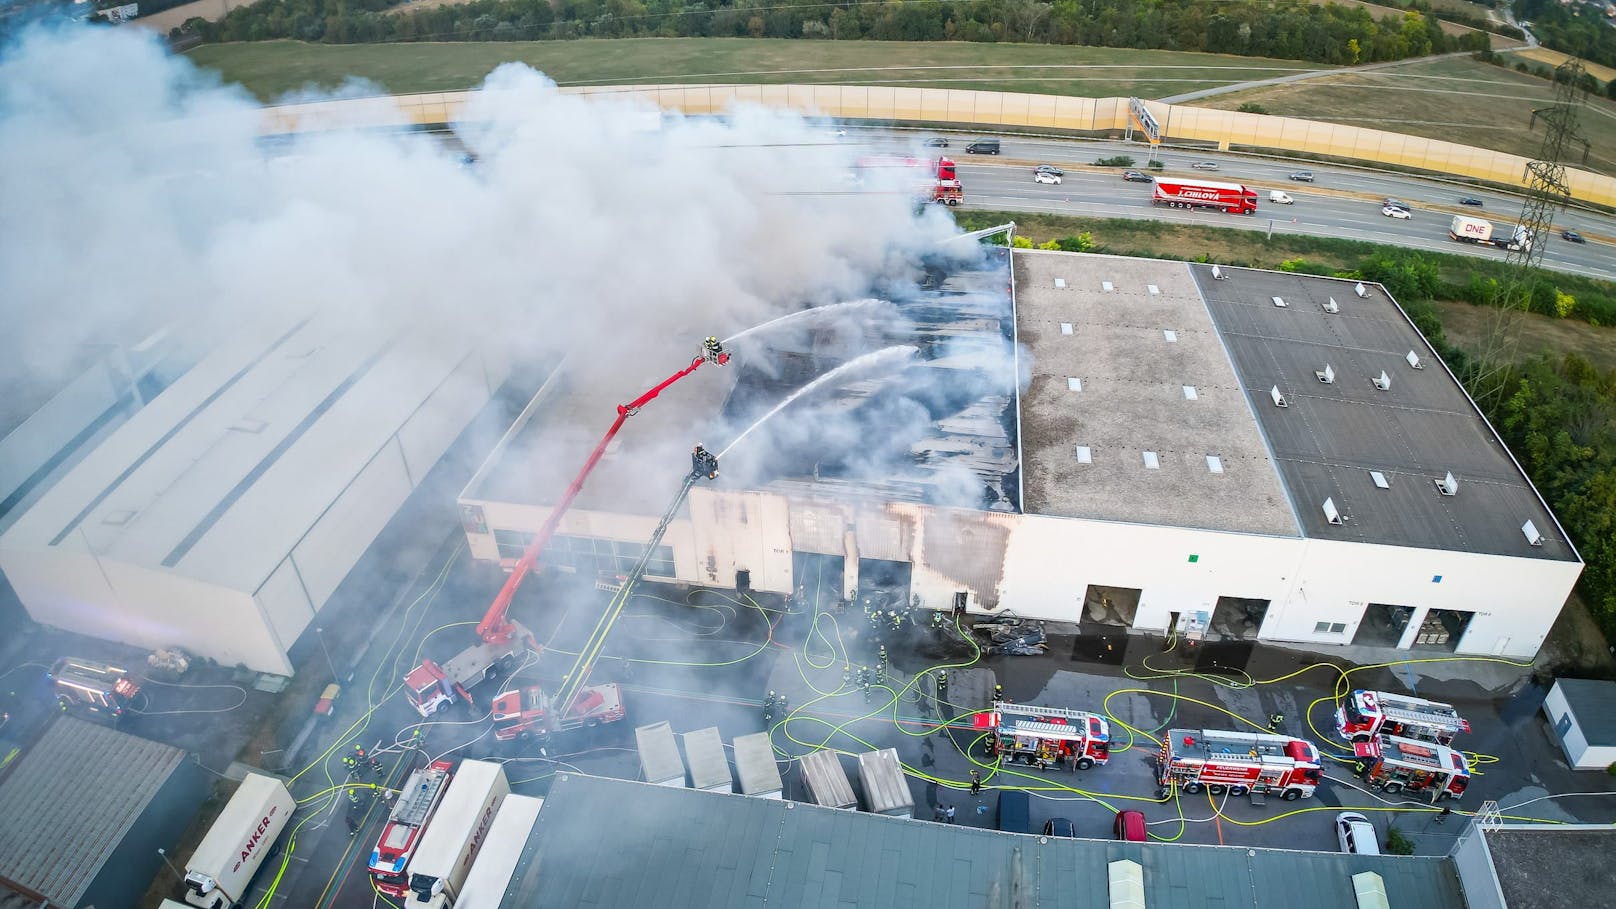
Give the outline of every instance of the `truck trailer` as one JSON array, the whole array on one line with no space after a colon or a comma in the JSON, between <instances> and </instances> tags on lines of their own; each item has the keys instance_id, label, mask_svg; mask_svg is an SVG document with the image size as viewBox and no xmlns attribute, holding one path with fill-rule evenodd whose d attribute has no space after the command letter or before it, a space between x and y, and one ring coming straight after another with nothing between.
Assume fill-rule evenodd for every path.
<instances>
[{"instance_id":1,"label":"truck trailer","mask_svg":"<svg viewBox=\"0 0 1616 909\"><path fill-rule=\"evenodd\" d=\"M504 799L490 829L484 845L477 855L455 902L455 909L499 909L521 855L537 822L544 800L540 798L511 794Z\"/></svg>"},{"instance_id":2,"label":"truck trailer","mask_svg":"<svg viewBox=\"0 0 1616 909\"><path fill-rule=\"evenodd\" d=\"M1256 191L1240 184L1158 177L1153 186L1152 204L1181 208L1202 208L1215 209L1235 214L1254 214L1257 209L1258 197Z\"/></svg>"},{"instance_id":3,"label":"truck trailer","mask_svg":"<svg viewBox=\"0 0 1616 909\"><path fill-rule=\"evenodd\" d=\"M405 904L406 909L447 909L457 905L457 898L481 846L485 842L502 802L509 793L509 786L501 764L468 759L459 765L435 815L408 867L410 895Z\"/></svg>"},{"instance_id":4,"label":"truck trailer","mask_svg":"<svg viewBox=\"0 0 1616 909\"><path fill-rule=\"evenodd\" d=\"M241 902L254 875L295 811L295 801L280 779L249 772L186 864L184 899L188 904L207 909L223 909Z\"/></svg>"},{"instance_id":5,"label":"truck trailer","mask_svg":"<svg viewBox=\"0 0 1616 909\"><path fill-rule=\"evenodd\" d=\"M1531 247L1532 235L1528 229L1517 225L1506 233L1496 230L1493 224L1487 220L1461 215L1455 215L1450 224L1449 236L1455 241L1494 246L1513 251Z\"/></svg>"}]
</instances>

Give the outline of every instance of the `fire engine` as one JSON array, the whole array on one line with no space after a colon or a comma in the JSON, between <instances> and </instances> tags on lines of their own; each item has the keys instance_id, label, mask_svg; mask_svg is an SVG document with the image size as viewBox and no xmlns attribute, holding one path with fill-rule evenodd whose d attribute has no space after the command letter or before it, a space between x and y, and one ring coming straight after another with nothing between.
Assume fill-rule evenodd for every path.
<instances>
[{"instance_id":1,"label":"fire engine","mask_svg":"<svg viewBox=\"0 0 1616 909\"><path fill-rule=\"evenodd\" d=\"M1109 724L1103 717L1081 711L1001 702L995 702L992 711L978 714L975 721L977 726L988 730L987 746L990 753L1012 764L1020 762L1042 770L1066 765L1068 769L1087 769L1109 761Z\"/></svg>"},{"instance_id":2,"label":"fire engine","mask_svg":"<svg viewBox=\"0 0 1616 909\"><path fill-rule=\"evenodd\" d=\"M73 657L64 657L56 662L50 670L48 676L52 683L60 708L64 711L75 711L107 717L114 722L123 716L140 690L140 686L129 674L127 670L111 665Z\"/></svg>"},{"instance_id":3,"label":"fire engine","mask_svg":"<svg viewBox=\"0 0 1616 909\"><path fill-rule=\"evenodd\" d=\"M429 766L415 771L407 780L370 856L369 869L377 889L387 895L401 899L409 894L407 866L437 808L452 775L452 764L447 761L436 761Z\"/></svg>"},{"instance_id":4,"label":"fire engine","mask_svg":"<svg viewBox=\"0 0 1616 909\"><path fill-rule=\"evenodd\" d=\"M1461 754L1441 744L1387 735L1383 735L1366 742L1355 744L1354 749L1359 759L1360 774L1369 785L1390 794L1405 791L1429 796L1433 802L1446 798L1458 798L1468 786L1469 774L1466 760Z\"/></svg>"},{"instance_id":5,"label":"fire engine","mask_svg":"<svg viewBox=\"0 0 1616 909\"><path fill-rule=\"evenodd\" d=\"M1456 734L1470 732L1470 726L1451 705L1410 696L1361 689L1352 691L1335 714L1337 731L1342 738L1356 744L1370 741L1377 735L1384 734L1451 745Z\"/></svg>"},{"instance_id":6,"label":"fire engine","mask_svg":"<svg viewBox=\"0 0 1616 909\"><path fill-rule=\"evenodd\" d=\"M1158 782L1164 794L1175 784L1183 793L1194 794L1205 790L1215 794L1245 795L1252 792L1277 794L1289 801L1312 796L1322 776L1319 753L1313 742L1279 735L1227 731L1174 729L1163 742L1158 759Z\"/></svg>"},{"instance_id":7,"label":"fire engine","mask_svg":"<svg viewBox=\"0 0 1616 909\"><path fill-rule=\"evenodd\" d=\"M625 717L621 687L613 684L581 687L567 715L557 720L554 716L552 700L540 686L530 686L501 693L493 702L492 711L495 738L500 741L510 741L583 727L592 727L619 721Z\"/></svg>"}]
</instances>

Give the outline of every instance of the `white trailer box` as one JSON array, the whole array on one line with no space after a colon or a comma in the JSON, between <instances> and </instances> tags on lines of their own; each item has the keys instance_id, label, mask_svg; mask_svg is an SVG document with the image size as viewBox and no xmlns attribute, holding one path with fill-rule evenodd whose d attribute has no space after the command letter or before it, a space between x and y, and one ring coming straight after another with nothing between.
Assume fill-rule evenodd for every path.
<instances>
[{"instance_id":1,"label":"white trailer box","mask_svg":"<svg viewBox=\"0 0 1616 909\"><path fill-rule=\"evenodd\" d=\"M460 890L509 790L509 785L501 764L467 759L460 763L408 866L410 894L405 904L408 909L444 909L455 905Z\"/></svg>"},{"instance_id":2,"label":"white trailer box","mask_svg":"<svg viewBox=\"0 0 1616 909\"><path fill-rule=\"evenodd\" d=\"M245 900L247 887L271 847L294 813L295 802L284 784L276 778L249 772L186 864L185 901L193 906L221 909Z\"/></svg>"},{"instance_id":3,"label":"white trailer box","mask_svg":"<svg viewBox=\"0 0 1616 909\"><path fill-rule=\"evenodd\" d=\"M513 794L506 797L496 816L484 846L479 852L455 902L455 909L498 909L519 860L538 818L544 799Z\"/></svg>"},{"instance_id":4,"label":"white trailer box","mask_svg":"<svg viewBox=\"0 0 1616 909\"><path fill-rule=\"evenodd\" d=\"M839 752L828 749L823 749L803 756L800 760L801 776L805 789L814 803L824 807L857 810L858 803L848 777L841 763Z\"/></svg>"},{"instance_id":5,"label":"white trailer box","mask_svg":"<svg viewBox=\"0 0 1616 909\"><path fill-rule=\"evenodd\" d=\"M699 790L728 793L733 792L734 780L719 730L715 727L709 727L683 735L685 754L690 773L691 787Z\"/></svg>"},{"instance_id":6,"label":"white trailer box","mask_svg":"<svg viewBox=\"0 0 1616 909\"><path fill-rule=\"evenodd\" d=\"M742 794L764 798L783 799L783 784L768 733L756 733L738 737L734 741L735 766Z\"/></svg>"},{"instance_id":7,"label":"white trailer box","mask_svg":"<svg viewBox=\"0 0 1616 909\"><path fill-rule=\"evenodd\" d=\"M636 728L635 733L642 770L645 781L657 785L685 787L685 766L669 723L661 722Z\"/></svg>"},{"instance_id":8,"label":"white trailer box","mask_svg":"<svg viewBox=\"0 0 1616 909\"><path fill-rule=\"evenodd\" d=\"M859 754L859 772L869 812L898 817L912 818L914 807L913 796L894 747Z\"/></svg>"}]
</instances>

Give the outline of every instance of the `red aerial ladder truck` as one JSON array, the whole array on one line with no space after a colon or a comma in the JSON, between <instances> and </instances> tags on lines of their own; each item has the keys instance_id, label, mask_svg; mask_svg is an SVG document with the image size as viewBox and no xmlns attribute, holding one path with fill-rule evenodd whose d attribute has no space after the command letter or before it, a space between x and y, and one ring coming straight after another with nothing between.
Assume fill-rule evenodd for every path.
<instances>
[{"instance_id":1,"label":"red aerial ladder truck","mask_svg":"<svg viewBox=\"0 0 1616 909\"><path fill-rule=\"evenodd\" d=\"M1158 782L1164 794L1173 786L1190 795L1206 790L1215 795L1226 793L1239 797L1252 792L1277 794L1288 801L1312 796L1322 777L1319 753L1315 745L1306 740L1277 735L1227 731L1174 729L1164 741L1158 758Z\"/></svg>"},{"instance_id":2,"label":"red aerial ladder truck","mask_svg":"<svg viewBox=\"0 0 1616 909\"><path fill-rule=\"evenodd\" d=\"M974 722L977 727L989 730L987 746L990 753L1012 764L1020 761L1039 769L1060 768L1085 770L1109 761L1109 726L1105 718L1083 711L999 702L995 702L992 710L977 715Z\"/></svg>"},{"instance_id":3,"label":"red aerial ladder truck","mask_svg":"<svg viewBox=\"0 0 1616 909\"><path fill-rule=\"evenodd\" d=\"M1334 715L1339 736L1355 744L1368 742L1377 735L1384 734L1451 745L1456 735L1470 732L1470 724L1460 716L1455 708L1448 704L1405 695L1359 689L1351 692Z\"/></svg>"},{"instance_id":4,"label":"red aerial ladder truck","mask_svg":"<svg viewBox=\"0 0 1616 909\"><path fill-rule=\"evenodd\" d=\"M716 336L705 339L701 353L692 362L626 405L617 405L617 416L522 555L475 631L481 640L441 665L428 658L405 676L405 691L412 705L424 718L456 701L472 702L469 688L514 666L530 651L537 652L539 648L532 633L508 616L513 597L526 576L534 570L538 559L589 476L628 417L632 416L662 392L706 363L723 366L730 360Z\"/></svg>"}]
</instances>

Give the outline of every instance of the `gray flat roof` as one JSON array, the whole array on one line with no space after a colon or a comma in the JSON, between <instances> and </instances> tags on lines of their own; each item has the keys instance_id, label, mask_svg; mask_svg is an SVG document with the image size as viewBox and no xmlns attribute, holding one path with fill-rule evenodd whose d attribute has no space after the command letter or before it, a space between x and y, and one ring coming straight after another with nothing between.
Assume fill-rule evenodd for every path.
<instances>
[{"instance_id":1,"label":"gray flat roof","mask_svg":"<svg viewBox=\"0 0 1616 909\"><path fill-rule=\"evenodd\" d=\"M1597 680L1561 678L1556 681L1556 685L1561 691L1589 745L1604 747L1616 745L1616 682Z\"/></svg>"},{"instance_id":2,"label":"gray flat roof","mask_svg":"<svg viewBox=\"0 0 1616 909\"><path fill-rule=\"evenodd\" d=\"M1508 909L1586 909L1612 904L1612 856L1616 856L1616 828L1567 830L1559 826L1544 825L1532 827L1507 827L1485 831L1484 836Z\"/></svg>"},{"instance_id":3,"label":"gray flat roof","mask_svg":"<svg viewBox=\"0 0 1616 909\"><path fill-rule=\"evenodd\" d=\"M48 897L55 904L75 907L125 834L186 756L182 750L70 717L61 717L21 756L0 783L0 875Z\"/></svg>"},{"instance_id":4,"label":"gray flat roof","mask_svg":"<svg viewBox=\"0 0 1616 909\"><path fill-rule=\"evenodd\" d=\"M438 390L464 394L464 384L486 385L482 369L450 388L450 380L475 349L475 335L445 325L418 323L401 330L382 330L335 311L307 317L268 314L224 341L89 453L15 520L0 540L7 548L61 547L245 590L255 590L406 421Z\"/></svg>"},{"instance_id":5,"label":"gray flat roof","mask_svg":"<svg viewBox=\"0 0 1616 909\"><path fill-rule=\"evenodd\" d=\"M1365 285L1367 297L1357 297L1353 281L1235 268L1222 269L1227 280L1214 280L1211 265L1191 267L1279 468L1307 537L1557 560L1578 560L1574 551L1528 481L1466 394L1392 298L1379 285ZM1450 471L1458 482L1457 495L1445 496L1434 485ZM1521 528L1530 520L1544 540L1542 546L1530 546ZM1322 505L1329 498L1345 522L1330 524ZM1276 385L1289 406L1276 407L1270 396ZM1390 488L1378 488L1369 472L1382 473ZM1329 367L1335 380L1327 385L1315 376ZM1373 381L1384 372L1391 384L1383 391ZM1405 357L1413 351L1424 368L1413 368ZM1323 308L1333 297L1340 311L1331 314Z\"/></svg>"},{"instance_id":6,"label":"gray flat roof","mask_svg":"<svg viewBox=\"0 0 1616 909\"><path fill-rule=\"evenodd\" d=\"M1015 255L1017 338L1031 355L1031 384L1021 398L1021 425L1027 513L1293 536L1299 531L1276 470L1189 269L1186 264L1142 259L1019 250ZM1154 452L1159 468L1147 469L1145 452ZM1091 463L1080 462L1077 447L1086 447ZM1214 473L1207 458L1217 457L1222 473Z\"/></svg>"},{"instance_id":7,"label":"gray flat roof","mask_svg":"<svg viewBox=\"0 0 1616 909\"><path fill-rule=\"evenodd\" d=\"M1381 874L1392 906L1428 909L1465 909L1459 882L1449 860L1061 838L1041 838L765 799L562 773L556 777L500 905L506 909L614 907L875 906L977 907L1013 903L1012 894L1037 894L1037 906L1081 909L1109 907L1107 868L1111 861L1128 860L1141 864L1146 904L1154 909L1245 909L1357 909L1350 875L1367 870Z\"/></svg>"}]
</instances>

